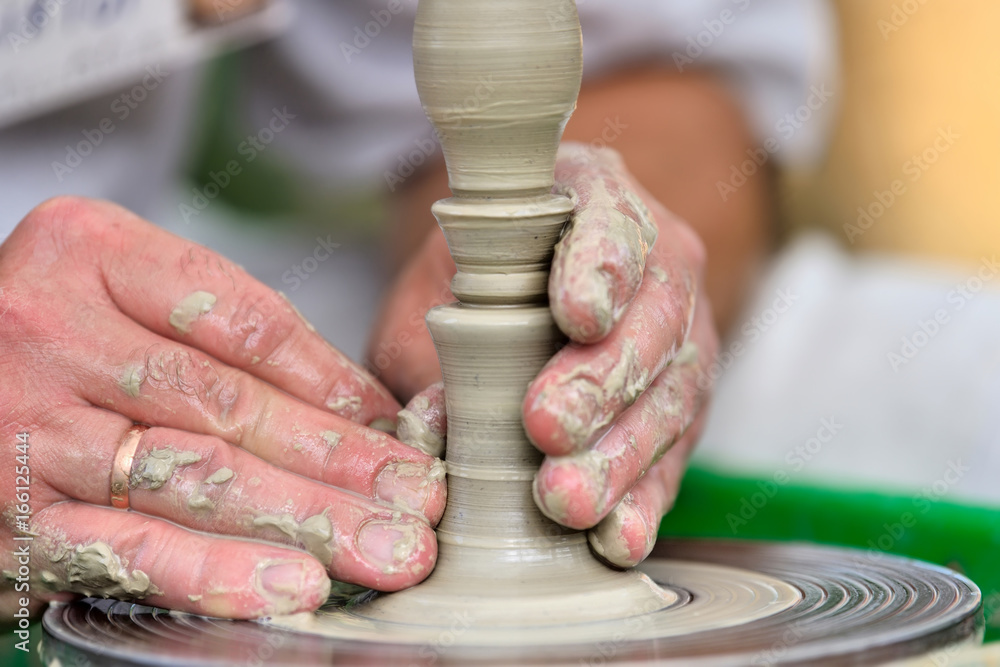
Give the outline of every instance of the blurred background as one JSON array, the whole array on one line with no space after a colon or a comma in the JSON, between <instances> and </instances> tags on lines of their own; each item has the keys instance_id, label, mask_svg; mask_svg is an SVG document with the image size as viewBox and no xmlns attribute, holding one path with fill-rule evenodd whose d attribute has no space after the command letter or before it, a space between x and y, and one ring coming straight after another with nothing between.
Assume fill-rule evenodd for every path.
<instances>
[{"instance_id":1,"label":"blurred background","mask_svg":"<svg viewBox=\"0 0 1000 667\"><path fill-rule=\"evenodd\" d=\"M1000 201L995 197L1000 175L1000 48L992 36L1000 19L1000 6L984 0L970 0L956 4L935 1L838 0L834 3L840 28L842 86L839 114L827 156L818 169L807 173L787 173L785 198L792 226L795 230L821 225L855 251L879 251L974 268L984 257L1000 251ZM866 232L848 237L843 225L856 224L859 217L858 207L867 208L875 199L874 193L890 189L891 183L899 178L908 186L906 192ZM955 132L955 143L936 160L929 153L925 169L917 165L906 172L907 163L933 149L941 128ZM923 175L916 181L914 167Z\"/></svg>"}]
</instances>

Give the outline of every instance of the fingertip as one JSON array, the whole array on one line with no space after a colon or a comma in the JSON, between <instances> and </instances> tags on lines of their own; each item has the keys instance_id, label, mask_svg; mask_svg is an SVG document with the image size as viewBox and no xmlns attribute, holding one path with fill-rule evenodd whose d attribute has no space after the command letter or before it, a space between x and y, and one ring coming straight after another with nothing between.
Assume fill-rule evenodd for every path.
<instances>
[{"instance_id":1,"label":"fingertip","mask_svg":"<svg viewBox=\"0 0 1000 667\"><path fill-rule=\"evenodd\" d=\"M413 464L401 462L387 466L376 480L374 499L419 519L432 526L436 526L443 516L447 500L446 466L442 460L428 457L430 463Z\"/></svg>"},{"instance_id":2,"label":"fingertip","mask_svg":"<svg viewBox=\"0 0 1000 667\"><path fill-rule=\"evenodd\" d=\"M429 477L428 498L422 513L431 526L437 526L443 516L447 501L447 493L446 468L444 462L436 459Z\"/></svg>"},{"instance_id":3,"label":"fingertip","mask_svg":"<svg viewBox=\"0 0 1000 667\"><path fill-rule=\"evenodd\" d=\"M425 579L433 569L437 556L437 547L435 534L428 524L414 517L405 514L391 518L375 517L362 523L356 532L355 541L359 563L363 569L354 582L377 590L389 592L403 589L414 585Z\"/></svg>"},{"instance_id":4,"label":"fingertip","mask_svg":"<svg viewBox=\"0 0 1000 667\"><path fill-rule=\"evenodd\" d=\"M373 486L374 498L404 511L418 514L423 517L432 525L436 525L443 514L447 497L446 470L444 464L441 460L414 452L414 461L393 461L383 467L376 477Z\"/></svg>"},{"instance_id":5,"label":"fingertip","mask_svg":"<svg viewBox=\"0 0 1000 667\"><path fill-rule=\"evenodd\" d=\"M591 528L599 522L604 515L607 504L608 487L607 460L601 465L599 452L591 451L581 455L547 459L536 475L532 486L534 499L541 512L553 521L567 527L580 530Z\"/></svg>"},{"instance_id":6,"label":"fingertip","mask_svg":"<svg viewBox=\"0 0 1000 667\"><path fill-rule=\"evenodd\" d=\"M552 411L547 409L544 399L539 395L544 392L537 380L529 389L525 397L522 407L522 418L526 434L530 442L539 450L549 456L564 456L573 453L572 445L568 440L556 414Z\"/></svg>"},{"instance_id":7,"label":"fingertip","mask_svg":"<svg viewBox=\"0 0 1000 667\"><path fill-rule=\"evenodd\" d=\"M588 382L576 380L568 382L557 373L550 374L547 367L529 387L522 405L522 416L526 432L531 442L546 455L558 457L571 455L583 451L591 441L594 434L594 424L598 419L600 408L596 401L594 392L589 390Z\"/></svg>"},{"instance_id":8,"label":"fingertip","mask_svg":"<svg viewBox=\"0 0 1000 667\"><path fill-rule=\"evenodd\" d=\"M315 559L306 559L306 572L304 577L303 592L300 611L313 611L326 602L330 595L332 584L324 565Z\"/></svg>"},{"instance_id":9,"label":"fingertip","mask_svg":"<svg viewBox=\"0 0 1000 667\"><path fill-rule=\"evenodd\" d=\"M445 396L442 381L431 385L413 397L403 410L397 414L397 436L400 441L434 457L440 457L444 451L447 432L447 422Z\"/></svg>"},{"instance_id":10,"label":"fingertip","mask_svg":"<svg viewBox=\"0 0 1000 667\"><path fill-rule=\"evenodd\" d=\"M254 589L260 596L264 603L259 609L257 617L296 613L315 610L327 600L331 589L331 583L325 569L317 560L310 558L302 559L267 559L257 565L254 578Z\"/></svg>"},{"instance_id":11,"label":"fingertip","mask_svg":"<svg viewBox=\"0 0 1000 667\"><path fill-rule=\"evenodd\" d=\"M614 278L600 269L582 271L568 268L553 272L553 279L550 284L550 301L553 317L562 332L572 341L583 344L591 344L601 341L609 335L615 324L619 314L614 297L616 290L612 284Z\"/></svg>"},{"instance_id":12,"label":"fingertip","mask_svg":"<svg viewBox=\"0 0 1000 667\"><path fill-rule=\"evenodd\" d=\"M616 508L595 527L588 532L588 540L595 555L612 566L623 568L630 568L636 566L646 558L652 550L655 543L657 531L650 523L645 513L631 501L626 498Z\"/></svg>"},{"instance_id":13,"label":"fingertip","mask_svg":"<svg viewBox=\"0 0 1000 667\"><path fill-rule=\"evenodd\" d=\"M332 586L325 567L316 559L295 550L223 540L212 540L215 544L209 549L216 554L207 559L201 577L191 581L189 586L178 587L164 586L163 601L156 604L177 610L208 616L246 620L315 610L327 600Z\"/></svg>"}]
</instances>

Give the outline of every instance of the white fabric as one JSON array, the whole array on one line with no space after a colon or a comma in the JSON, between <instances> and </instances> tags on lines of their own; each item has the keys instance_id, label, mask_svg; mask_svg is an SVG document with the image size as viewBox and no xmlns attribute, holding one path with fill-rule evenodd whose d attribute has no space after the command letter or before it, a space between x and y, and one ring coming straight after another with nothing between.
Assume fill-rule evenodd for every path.
<instances>
[{"instance_id":1,"label":"white fabric","mask_svg":"<svg viewBox=\"0 0 1000 667\"><path fill-rule=\"evenodd\" d=\"M69 194L112 200L142 215L149 215L151 201L173 191L180 166L187 155L199 78L197 70L173 70L124 120L112 108L116 96L107 96L7 128L0 132L0 238L1 241L34 206L53 196ZM67 145L77 151L81 143L93 147L79 164L68 173L54 169L53 162L67 164ZM115 129L106 135L98 131L103 119L111 119ZM85 132L100 139L99 143L86 138Z\"/></svg>"},{"instance_id":2,"label":"white fabric","mask_svg":"<svg viewBox=\"0 0 1000 667\"><path fill-rule=\"evenodd\" d=\"M988 257L976 268L930 270L926 264L882 257L853 258L826 237L809 236L787 248L760 286L733 339L724 343L721 350L733 353L732 365L723 357L709 424L695 458L701 462L768 478L783 470L793 483L827 483L863 489L892 490L917 497L927 491L934 497L1000 505L1000 342L997 338L1000 289L1000 257Z\"/></svg>"},{"instance_id":3,"label":"white fabric","mask_svg":"<svg viewBox=\"0 0 1000 667\"><path fill-rule=\"evenodd\" d=\"M415 0L297 0L297 15L284 36L248 54L246 73L248 92L245 123L249 132L266 126L276 106L299 116L268 149L269 153L334 187L376 186L415 150L433 136L420 108L412 75L411 38ZM826 0L580 0L579 7L584 28L585 67L588 75L640 59L655 57L674 68L676 56L726 9L735 17L695 60L695 67L721 67L744 103L762 142L770 136L785 142L776 158L792 164L817 157L823 145L831 104L787 140L775 133L776 123L807 101L810 85L832 85L835 70L833 22ZM190 71L174 71L127 119L118 121L110 110L114 95L0 130L0 238L5 237L32 206L53 195L68 193L111 199L148 216L155 199L174 195L172 185L192 138L191 115L195 106L198 77ZM108 134L81 166L59 181L51 163L65 160L67 145L75 146L108 115L115 120L115 132ZM365 47L348 59L344 51L365 28L377 33ZM380 18L385 26L367 24Z\"/></svg>"},{"instance_id":4,"label":"white fabric","mask_svg":"<svg viewBox=\"0 0 1000 667\"><path fill-rule=\"evenodd\" d=\"M278 149L291 164L301 165L309 174L336 185L370 184L373 175L400 173L412 152L434 135L421 110L412 73L411 39L416 0L371 0L348 2L299 0L300 16L285 35L256 51L245 72L252 85L249 127L261 127L275 106L292 103L304 118L289 129ZM786 165L802 165L820 157L834 116L835 100L808 112L809 121L786 127L781 120L809 102L813 87L836 91L835 18L826 0L579 0L578 5L583 28L585 77L642 60L657 59L670 69L716 68L723 72L745 108L761 144L773 137L781 146L774 158Z\"/></svg>"}]
</instances>

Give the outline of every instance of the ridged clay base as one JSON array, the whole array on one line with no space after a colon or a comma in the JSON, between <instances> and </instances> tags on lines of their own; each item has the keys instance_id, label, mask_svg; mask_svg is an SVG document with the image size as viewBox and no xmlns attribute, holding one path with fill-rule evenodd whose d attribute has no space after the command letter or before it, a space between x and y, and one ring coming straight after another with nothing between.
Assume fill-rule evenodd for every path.
<instances>
[{"instance_id":1,"label":"ridged clay base","mask_svg":"<svg viewBox=\"0 0 1000 667\"><path fill-rule=\"evenodd\" d=\"M410 619L410 628L366 617L366 605L379 599L391 600L399 594L353 597L354 606L333 601L309 623L306 617L276 618L265 624L206 618L117 601L88 599L51 607L45 614L41 651L44 663L80 664L83 658L102 665L191 665L216 667L233 664L328 665L435 665L454 667L513 665L721 665L773 664L878 665L896 659L925 655L931 664L960 664L955 655L958 645L973 645L982 639L983 616L980 591L964 577L944 568L884 554L805 545L714 541L661 542L640 569L658 584L678 597L676 602L662 610L616 622L582 623L573 615L561 619L573 635L586 635L576 643L556 643L563 634L557 627L494 630L496 645L484 646L488 629L473 629L458 599L451 599L452 620L433 632L423 618ZM349 634L346 640L307 632L332 628ZM402 639L403 631L424 633L425 642ZM790 589L799 597L790 607L780 602ZM607 631L615 625L620 632L607 640Z\"/></svg>"}]
</instances>

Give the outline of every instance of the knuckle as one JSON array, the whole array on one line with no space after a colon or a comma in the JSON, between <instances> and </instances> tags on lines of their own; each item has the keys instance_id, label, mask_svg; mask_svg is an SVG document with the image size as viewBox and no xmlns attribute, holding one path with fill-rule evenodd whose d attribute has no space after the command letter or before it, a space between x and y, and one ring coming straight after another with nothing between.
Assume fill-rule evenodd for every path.
<instances>
[{"instance_id":1,"label":"knuckle","mask_svg":"<svg viewBox=\"0 0 1000 667\"><path fill-rule=\"evenodd\" d=\"M112 205L78 196L62 195L48 199L31 210L20 224L31 239L50 238L58 247L65 248L82 244L109 233L109 227L117 228L117 222L110 224L108 215L101 215Z\"/></svg>"},{"instance_id":2,"label":"knuckle","mask_svg":"<svg viewBox=\"0 0 1000 667\"><path fill-rule=\"evenodd\" d=\"M68 195L61 195L45 200L29 212L22 223L35 230L49 230L60 229L68 225L75 225L88 218L94 208L94 202L83 197Z\"/></svg>"},{"instance_id":3,"label":"knuckle","mask_svg":"<svg viewBox=\"0 0 1000 667\"><path fill-rule=\"evenodd\" d=\"M195 403L203 410L223 424L227 422L242 393L242 382L237 375L221 373L207 356L169 344L155 344L145 351L139 384L146 383L154 390L164 392L174 392Z\"/></svg>"},{"instance_id":4,"label":"knuckle","mask_svg":"<svg viewBox=\"0 0 1000 667\"><path fill-rule=\"evenodd\" d=\"M179 255L180 267L184 274L200 279L211 278L223 283L230 280L235 290L236 284L235 274L241 273L240 269L220 255L209 249L196 243L187 242Z\"/></svg>"},{"instance_id":5,"label":"knuckle","mask_svg":"<svg viewBox=\"0 0 1000 667\"><path fill-rule=\"evenodd\" d=\"M279 349L293 339L297 330L297 322L288 316L289 305L275 292L266 289L264 292L241 297L228 323L228 337L232 342L234 356L245 360L248 365L274 357Z\"/></svg>"}]
</instances>

